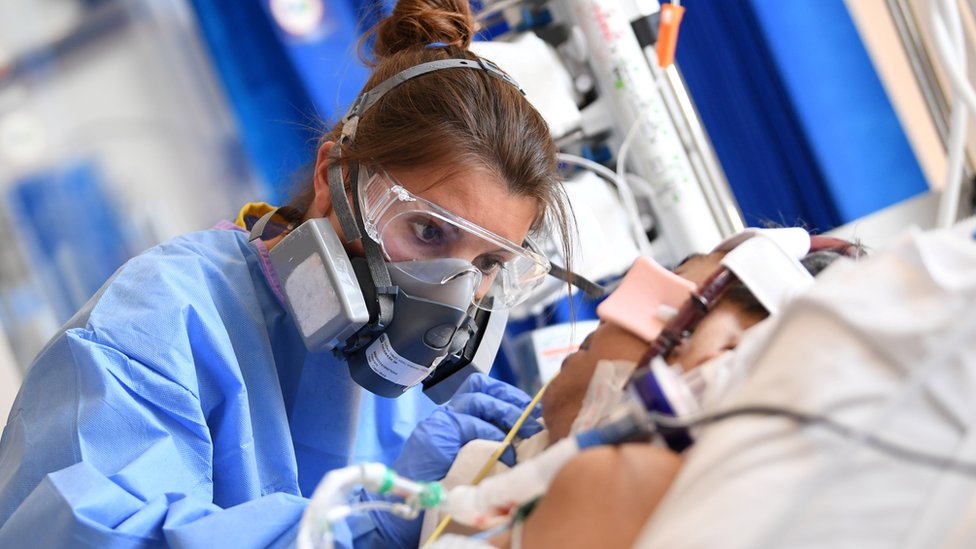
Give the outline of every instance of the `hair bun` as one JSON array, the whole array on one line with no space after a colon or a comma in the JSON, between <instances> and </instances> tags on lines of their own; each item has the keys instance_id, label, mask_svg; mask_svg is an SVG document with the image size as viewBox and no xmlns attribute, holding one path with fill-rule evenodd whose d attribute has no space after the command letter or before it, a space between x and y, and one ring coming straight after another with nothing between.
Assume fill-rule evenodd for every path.
<instances>
[{"instance_id":1,"label":"hair bun","mask_svg":"<svg viewBox=\"0 0 976 549\"><path fill-rule=\"evenodd\" d=\"M373 54L378 61L404 50L421 47L438 42L467 49L471 42L474 31L475 23L467 0L398 0L390 16L378 23L374 29L375 39Z\"/></svg>"}]
</instances>

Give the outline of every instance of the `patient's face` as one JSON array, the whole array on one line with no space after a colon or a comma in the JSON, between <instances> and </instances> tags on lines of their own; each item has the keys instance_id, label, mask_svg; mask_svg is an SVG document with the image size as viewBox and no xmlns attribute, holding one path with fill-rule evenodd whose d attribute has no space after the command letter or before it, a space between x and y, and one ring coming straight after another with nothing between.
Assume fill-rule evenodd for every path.
<instances>
[{"instance_id":1,"label":"patient's face","mask_svg":"<svg viewBox=\"0 0 976 549\"><path fill-rule=\"evenodd\" d=\"M599 360L620 360L636 362L642 357L648 346L644 340L612 323L602 323L581 345L579 351L570 355L564 360L560 374L553 381L543 397L543 413L552 441L567 436L580 409L589 383ZM667 359L670 364L680 363L684 369L694 368L735 346L746 329L759 322L762 318L743 313L737 305L725 302L720 303L702 320L691 337L679 346ZM697 284L701 283L718 268L722 254L711 254L692 258L676 268L675 272Z\"/></svg>"},{"instance_id":2,"label":"patient's face","mask_svg":"<svg viewBox=\"0 0 976 549\"><path fill-rule=\"evenodd\" d=\"M764 319L765 315L746 314L737 304L720 301L699 324L690 338L686 339L675 349L667 359L668 364L679 364L686 371L695 368L727 351L736 348L745 331Z\"/></svg>"}]
</instances>

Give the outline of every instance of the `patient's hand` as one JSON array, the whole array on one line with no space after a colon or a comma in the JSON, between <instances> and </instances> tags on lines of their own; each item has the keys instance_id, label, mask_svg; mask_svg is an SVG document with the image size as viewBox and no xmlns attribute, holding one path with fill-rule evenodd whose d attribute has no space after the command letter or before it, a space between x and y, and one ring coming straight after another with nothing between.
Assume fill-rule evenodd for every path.
<instances>
[{"instance_id":1,"label":"patient's hand","mask_svg":"<svg viewBox=\"0 0 976 549\"><path fill-rule=\"evenodd\" d=\"M669 450L647 444L628 444L617 447L601 447L585 451L567 464L558 474L548 492L536 507L524 525L522 546L526 548L550 547L571 548L628 548L632 546L647 519L666 492L681 465L681 458ZM497 547L510 547L510 533L492 540Z\"/></svg>"}]
</instances>

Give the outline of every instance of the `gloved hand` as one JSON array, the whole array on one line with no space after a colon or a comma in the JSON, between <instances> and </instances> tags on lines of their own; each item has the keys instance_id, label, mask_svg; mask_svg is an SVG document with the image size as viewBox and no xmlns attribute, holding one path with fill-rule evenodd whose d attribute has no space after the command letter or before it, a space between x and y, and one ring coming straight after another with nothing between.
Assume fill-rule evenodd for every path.
<instances>
[{"instance_id":1,"label":"gloved hand","mask_svg":"<svg viewBox=\"0 0 976 549\"><path fill-rule=\"evenodd\" d=\"M482 374L473 374L465 381L447 404L435 410L428 418L421 422L406 441L400 456L393 465L395 471L414 480L432 481L444 478L461 447L471 440L478 439L502 441L532 399L520 389ZM518 437L527 438L541 431L540 412L538 406L518 431ZM502 461L508 465L514 465L515 453L510 447L502 457Z\"/></svg>"},{"instance_id":2,"label":"gloved hand","mask_svg":"<svg viewBox=\"0 0 976 549\"><path fill-rule=\"evenodd\" d=\"M399 474L417 481L432 481L441 479L446 475L462 446L474 439L502 441L532 399L517 388L482 374L473 374L465 381L447 404L438 408L427 418L420 423L406 441L401 454L391 467ZM388 514L375 514L374 518L387 539L400 547L417 546L422 520L405 521ZM540 407L536 408L518 431L518 436L526 438L542 431ZM515 460L514 450L510 446L500 460L511 467Z\"/></svg>"}]
</instances>

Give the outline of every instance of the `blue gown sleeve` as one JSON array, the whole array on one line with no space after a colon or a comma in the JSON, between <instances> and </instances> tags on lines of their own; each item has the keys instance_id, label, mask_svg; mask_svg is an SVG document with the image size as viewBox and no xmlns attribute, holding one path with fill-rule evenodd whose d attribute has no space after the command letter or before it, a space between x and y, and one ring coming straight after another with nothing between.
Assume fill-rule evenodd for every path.
<instances>
[{"instance_id":1,"label":"blue gown sleeve","mask_svg":"<svg viewBox=\"0 0 976 549\"><path fill-rule=\"evenodd\" d=\"M139 363L110 346L91 340L90 332L72 329L55 339L35 363L19 395L0 444L0 547L96 547L100 548L161 547L272 547L293 545L301 515L308 501L298 495L276 492L225 508L213 504L213 479L211 434L196 394L146 363ZM337 528L337 547L374 546L380 531L371 526L367 515Z\"/></svg>"}]
</instances>

